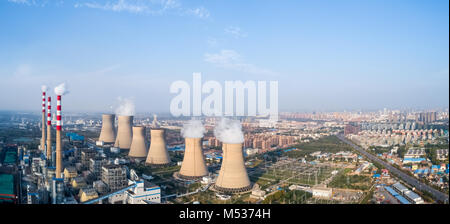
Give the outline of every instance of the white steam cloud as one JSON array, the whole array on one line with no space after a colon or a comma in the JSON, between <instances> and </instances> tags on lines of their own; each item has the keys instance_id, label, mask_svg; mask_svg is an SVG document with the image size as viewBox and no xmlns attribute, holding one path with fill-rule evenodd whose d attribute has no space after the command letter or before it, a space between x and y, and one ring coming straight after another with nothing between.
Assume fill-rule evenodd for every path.
<instances>
[{"instance_id":1,"label":"white steam cloud","mask_svg":"<svg viewBox=\"0 0 450 224\"><path fill-rule=\"evenodd\" d=\"M181 130L181 135L185 138L202 138L205 132L205 129L201 121L199 120L190 120L183 124L183 128Z\"/></svg>"},{"instance_id":2,"label":"white steam cloud","mask_svg":"<svg viewBox=\"0 0 450 224\"><path fill-rule=\"evenodd\" d=\"M69 91L67 89L66 83L62 83L60 84L54 88L54 91L56 95L64 95L69 93Z\"/></svg>"},{"instance_id":3,"label":"white steam cloud","mask_svg":"<svg viewBox=\"0 0 450 224\"><path fill-rule=\"evenodd\" d=\"M125 116L134 116L135 112L135 107L134 102L130 99L126 98L118 97L119 106L115 109L115 113L118 115Z\"/></svg>"},{"instance_id":4,"label":"white steam cloud","mask_svg":"<svg viewBox=\"0 0 450 224\"><path fill-rule=\"evenodd\" d=\"M215 137L224 143L228 143L233 144L240 143L244 142L244 136L242 131L242 127L239 121L237 120L233 120L226 118L222 118L215 127L214 132Z\"/></svg>"},{"instance_id":5,"label":"white steam cloud","mask_svg":"<svg viewBox=\"0 0 450 224\"><path fill-rule=\"evenodd\" d=\"M46 85L42 85L41 88L42 92L47 92L48 88Z\"/></svg>"}]
</instances>

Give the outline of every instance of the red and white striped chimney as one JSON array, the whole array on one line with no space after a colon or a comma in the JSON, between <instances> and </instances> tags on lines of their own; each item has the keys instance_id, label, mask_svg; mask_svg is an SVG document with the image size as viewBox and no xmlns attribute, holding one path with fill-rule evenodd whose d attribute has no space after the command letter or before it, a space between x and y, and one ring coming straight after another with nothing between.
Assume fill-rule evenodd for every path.
<instances>
[{"instance_id":1,"label":"red and white striped chimney","mask_svg":"<svg viewBox=\"0 0 450 224\"><path fill-rule=\"evenodd\" d=\"M58 95L57 98L57 121L56 128L59 132L61 129L61 95Z\"/></svg>"},{"instance_id":2,"label":"red and white striped chimney","mask_svg":"<svg viewBox=\"0 0 450 224\"><path fill-rule=\"evenodd\" d=\"M45 96L46 98L46 93L44 90L42 93L42 112L45 113L45 107L46 101Z\"/></svg>"},{"instance_id":3,"label":"red and white striped chimney","mask_svg":"<svg viewBox=\"0 0 450 224\"><path fill-rule=\"evenodd\" d=\"M46 98L45 100L46 94L45 90L43 90L42 93L42 131L41 146L41 150L45 152L46 147L45 145L46 141L45 128L46 127L45 122L45 106Z\"/></svg>"},{"instance_id":4,"label":"red and white striped chimney","mask_svg":"<svg viewBox=\"0 0 450 224\"><path fill-rule=\"evenodd\" d=\"M58 95L57 98L57 115L56 134L56 178L61 178L62 168L62 160L61 143L62 145L61 138L61 95Z\"/></svg>"},{"instance_id":5,"label":"red and white striped chimney","mask_svg":"<svg viewBox=\"0 0 450 224\"><path fill-rule=\"evenodd\" d=\"M47 102L47 137L47 160L51 160L51 125L51 98L49 95Z\"/></svg>"},{"instance_id":6,"label":"red and white striped chimney","mask_svg":"<svg viewBox=\"0 0 450 224\"><path fill-rule=\"evenodd\" d=\"M47 105L47 125L50 126L51 126L51 98L49 95Z\"/></svg>"}]
</instances>

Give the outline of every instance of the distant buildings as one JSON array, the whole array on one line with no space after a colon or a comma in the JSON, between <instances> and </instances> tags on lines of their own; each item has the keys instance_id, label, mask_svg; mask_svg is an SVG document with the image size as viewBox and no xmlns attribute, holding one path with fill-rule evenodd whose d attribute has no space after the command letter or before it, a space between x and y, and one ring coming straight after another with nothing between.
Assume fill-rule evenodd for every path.
<instances>
[{"instance_id":1,"label":"distant buildings","mask_svg":"<svg viewBox=\"0 0 450 224\"><path fill-rule=\"evenodd\" d=\"M411 150L410 148L404 156L404 158L420 158L426 156L425 149L423 148L418 149L414 149L412 148Z\"/></svg>"},{"instance_id":2,"label":"distant buildings","mask_svg":"<svg viewBox=\"0 0 450 224\"><path fill-rule=\"evenodd\" d=\"M440 160L448 160L449 158L449 149L439 149L436 151L437 157L437 159Z\"/></svg>"},{"instance_id":3,"label":"distant buildings","mask_svg":"<svg viewBox=\"0 0 450 224\"><path fill-rule=\"evenodd\" d=\"M360 130L360 129L359 125L351 124L347 124L344 129L344 135L354 134L358 134Z\"/></svg>"},{"instance_id":4,"label":"distant buildings","mask_svg":"<svg viewBox=\"0 0 450 224\"><path fill-rule=\"evenodd\" d=\"M418 114L416 120L417 121L422 123L425 124L431 123L437 120L437 112L422 112Z\"/></svg>"}]
</instances>

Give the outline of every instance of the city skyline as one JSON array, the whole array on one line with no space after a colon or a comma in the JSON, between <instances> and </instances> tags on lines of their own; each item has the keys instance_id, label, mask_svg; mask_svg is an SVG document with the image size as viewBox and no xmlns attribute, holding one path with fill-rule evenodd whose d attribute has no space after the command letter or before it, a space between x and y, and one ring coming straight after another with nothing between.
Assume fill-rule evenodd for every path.
<instances>
[{"instance_id":1,"label":"city skyline","mask_svg":"<svg viewBox=\"0 0 450 224\"><path fill-rule=\"evenodd\" d=\"M390 1L365 2L355 1L325 2L330 7L323 7L323 2L247 2L165 1L122 0L118 1L74 1L9 0L0 2L0 29L9 35L1 35L0 95L8 96L0 98L1 110L35 110L40 103L40 87L44 84L50 87L50 95L54 96L52 89L61 82L67 82L70 93L64 97L64 109L68 112L109 112L119 97L132 98L136 106L136 112L169 112L169 104L174 94L170 94L169 89L171 83L180 79L192 84L192 72L201 72L204 81L215 80L221 83L228 80L274 80L279 82L279 111L316 111L371 110L386 108L410 108L425 109L448 108L449 94L448 2Z\"/></svg>"}]
</instances>

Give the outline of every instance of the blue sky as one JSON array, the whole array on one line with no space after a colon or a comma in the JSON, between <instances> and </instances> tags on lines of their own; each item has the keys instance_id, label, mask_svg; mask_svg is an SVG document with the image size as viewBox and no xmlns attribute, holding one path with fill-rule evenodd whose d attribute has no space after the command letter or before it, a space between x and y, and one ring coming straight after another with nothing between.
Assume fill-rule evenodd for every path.
<instances>
[{"instance_id":1,"label":"blue sky","mask_svg":"<svg viewBox=\"0 0 450 224\"><path fill-rule=\"evenodd\" d=\"M172 81L183 80L192 83L192 72L201 72L203 80L216 80L222 82L226 80L277 80L279 84L279 111L345 110L389 108L429 108L448 107L449 95L449 1L362 1L264 1L259 0L233 1L131 0L53 0L0 0L0 95L0 110L32 110L40 108L40 87L43 83L52 87L62 82L67 82L70 92L64 99L64 108L69 111L107 111L120 97L133 98L137 111L169 112L169 104L174 95L168 92Z\"/></svg>"}]
</instances>

